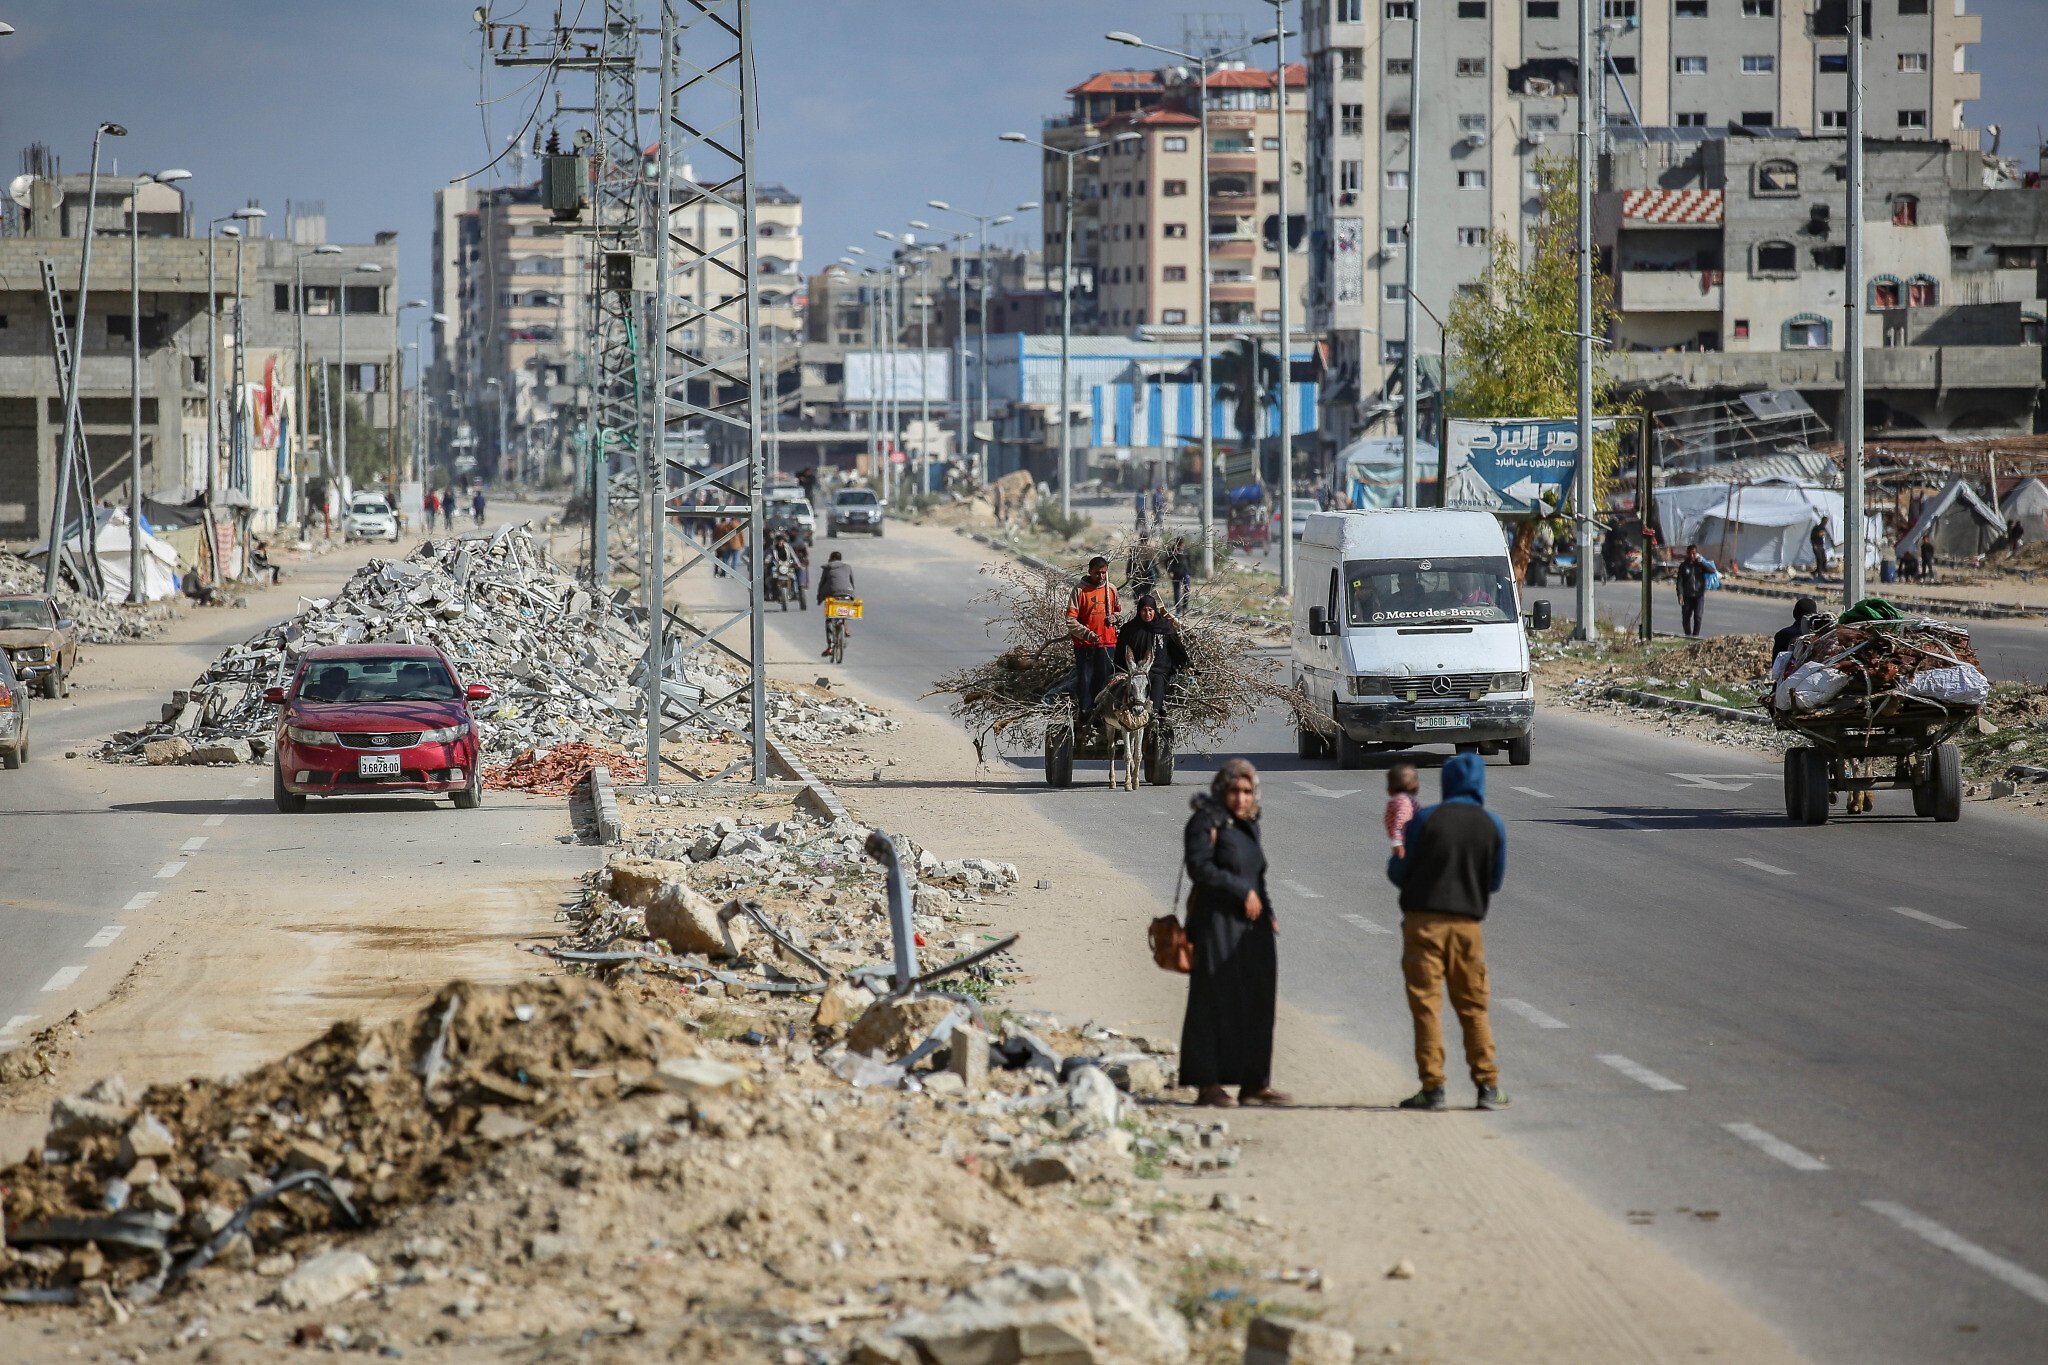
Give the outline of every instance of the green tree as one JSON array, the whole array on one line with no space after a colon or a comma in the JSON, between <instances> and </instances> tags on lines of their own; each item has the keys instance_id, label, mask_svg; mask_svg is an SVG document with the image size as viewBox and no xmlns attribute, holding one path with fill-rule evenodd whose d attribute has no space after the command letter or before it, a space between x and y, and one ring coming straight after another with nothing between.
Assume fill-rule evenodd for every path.
<instances>
[{"instance_id":1,"label":"green tree","mask_svg":"<svg viewBox=\"0 0 2048 1365\"><path fill-rule=\"evenodd\" d=\"M1577 409L1577 186L1573 163L1553 156L1536 162L1540 209L1531 221L1525 248L1503 233L1492 237L1489 261L1476 287L1457 294L1447 320L1456 374L1449 382L1448 414L1453 418L1574 417ZM1594 437L1595 500L1605 497L1618 457L1619 433L1612 431ZM1612 278L1597 270L1594 276L1592 333L1606 336L1617 319ZM1594 412L1603 416L1632 409L1619 396L1619 383L1603 365L1596 365L1592 383ZM1512 551L1518 576L1524 569L1535 530L1534 519L1518 522Z\"/></svg>"}]
</instances>

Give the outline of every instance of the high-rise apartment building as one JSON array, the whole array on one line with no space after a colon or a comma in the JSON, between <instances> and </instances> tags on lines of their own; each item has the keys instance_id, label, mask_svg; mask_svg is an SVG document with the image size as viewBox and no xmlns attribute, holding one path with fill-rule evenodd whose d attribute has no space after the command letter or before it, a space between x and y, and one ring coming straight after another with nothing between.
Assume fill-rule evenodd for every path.
<instances>
[{"instance_id":1,"label":"high-rise apartment building","mask_svg":"<svg viewBox=\"0 0 2048 1365\"><path fill-rule=\"evenodd\" d=\"M1405 348L1403 286L1409 138L1419 137L1422 215L1417 302L1444 317L1456 289L1477 279L1496 234L1520 235L1535 206L1534 165L1541 156L1571 156L1579 90L1577 0L1303 0L1303 44L1309 72L1309 323L1329 336L1331 364L1323 430L1338 447L1386 414L1380 400ZM1606 78L1597 88L1610 148L1624 150L1639 126L1709 134L1773 129L1823 135L1846 127L1847 8L1844 0L1601 0L1600 31ZM1978 95L1978 75L1967 70L1967 47L1979 41L1980 21L1958 0L1868 0L1866 127L1872 137L1943 140L1973 148L1965 104ZM1421 19L1420 100L1411 66L1412 24ZM1437 328L1424 317L1417 345L1433 353Z\"/></svg>"},{"instance_id":2,"label":"high-rise apartment building","mask_svg":"<svg viewBox=\"0 0 2048 1365\"><path fill-rule=\"evenodd\" d=\"M528 472L572 473L583 436L591 377L584 372L592 266L588 224L555 222L536 183L481 189L459 185L437 192L433 304L449 321L437 325L437 374L484 453L496 452L502 429L510 451ZM802 206L799 197L778 185L757 188L757 244L761 338L794 346L802 331ZM698 203L672 214L671 228L680 241L671 260L672 294L687 303L716 302L733 288L739 217L715 204ZM691 346L710 350L734 344L729 327L702 322L687 325L680 311L675 318ZM498 405L507 402L501 429Z\"/></svg>"},{"instance_id":3,"label":"high-rise apartment building","mask_svg":"<svg viewBox=\"0 0 2048 1365\"><path fill-rule=\"evenodd\" d=\"M1136 133L1075 165L1075 263L1092 273L1093 300L1083 329L1115 335L1146 325L1196 325L1200 322L1201 266L1206 251L1211 267L1211 321L1224 325L1272 323L1279 311L1280 130L1275 72L1231 63L1212 72L1208 84L1210 197L1202 200L1199 82L1189 70L1100 72L1069 91L1070 111L1043 130L1050 145L1067 148ZM1306 278L1305 201L1306 71L1298 65L1288 67L1289 194L1296 230L1293 282L1298 295ZM1057 268L1063 222L1065 174L1062 156L1044 157L1043 225L1048 263Z\"/></svg>"}]
</instances>

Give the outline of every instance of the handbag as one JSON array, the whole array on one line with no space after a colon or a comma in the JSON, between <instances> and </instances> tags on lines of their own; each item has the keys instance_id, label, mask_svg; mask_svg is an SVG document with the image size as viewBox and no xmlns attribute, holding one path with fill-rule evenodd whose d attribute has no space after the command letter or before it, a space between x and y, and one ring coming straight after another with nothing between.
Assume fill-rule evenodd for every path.
<instances>
[{"instance_id":1,"label":"handbag","mask_svg":"<svg viewBox=\"0 0 2048 1365\"><path fill-rule=\"evenodd\" d=\"M1170 912L1151 921L1148 927L1147 939L1154 961L1162 970L1182 974L1191 973L1194 949L1183 923L1176 913ZM1177 906L1179 902L1181 881L1185 874L1185 863L1183 863L1172 901Z\"/></svg>"}]
</instances>

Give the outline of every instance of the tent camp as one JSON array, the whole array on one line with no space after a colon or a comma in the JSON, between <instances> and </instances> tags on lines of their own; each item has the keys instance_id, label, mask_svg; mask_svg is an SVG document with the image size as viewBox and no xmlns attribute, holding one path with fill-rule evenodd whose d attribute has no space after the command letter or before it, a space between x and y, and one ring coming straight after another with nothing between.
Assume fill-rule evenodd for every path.
<instances>
[{"instance_id":1,"label":"tent camp","mask_svg":"<svg viewBox=\"0 0 2048 1365\"><path fill-rule=\"evenodd\" d=\"M1816 522L1826 522L1829 547L1841 546L1844 532L1844 502L1841 492L1798 481L1767 481L1753 484L1707 483L1658 488L1655 493L1659 517L1668 544L1675 548L1697 543L1703 555L1725 569L1735 566L1754 573L1813 567L1809 533ZM1865 567L1875 566L1879 519L1866 517Z\"/></svg>"},{"instance_id":2,"label":"tent camp","mask_svg":"<svg viewBox=\"0 0 2048 1365\"><path fill-rule=\"evenodd\" d=\"M1348 498L1352 508L1387 508L1401 505L1403 477L1403 441L1399 436L1385 437L1363 437L1343 449L1338 456L1338 467L1344 471ZM1419 504L1426 507L1435 505L1433 492L1438 469L1438 451L1435 444L1418 440L1416 446Z\"/></svg>"},{"instance_id":3,"label":"tent camp","mask_svg":"<svg viewBox=\"0 0 2048 1365\"><path fill-rule=\"evenodd\" d=\"M1957 478L1925 504L1921 514L1898 544L1901 552L1917 552L1923 539L1932 539L1937 555L1965 560L1985 553L2004 535L2004 520L1969 484Z\"/></svg>"},{"instance_id":4,"label":"tent camp","mask_svg":"<svg viewBox=\"0 0 2048 1365\"><path fill-rule=\"evenodd\" d=\"M122 603L128 599L130 556L129 520L126 508L102 506L96 509L96 551L103 581L103 600ZM174 549L151 533L145 521L143 536L143 598L152 601L178 595L178 558ZM70 539L70 554L82 556L86 549L81 530ZM39 562L47 551L47 540L26 552L26 557Z\"/></svg>"},{"instance_id":5,"label":"tent camp","mask_svg":"<svg viewBox=\"0 0 2048 1365\"><path fill-rule=\"evenodd\" d=\"M2039 543L2048 539L2048 487L2039 478L2027 478L2010 489L2000 503L2000 513L2009 522L2017 519L2023 526L2027 543Z\"/></svg>"}]
</instances>

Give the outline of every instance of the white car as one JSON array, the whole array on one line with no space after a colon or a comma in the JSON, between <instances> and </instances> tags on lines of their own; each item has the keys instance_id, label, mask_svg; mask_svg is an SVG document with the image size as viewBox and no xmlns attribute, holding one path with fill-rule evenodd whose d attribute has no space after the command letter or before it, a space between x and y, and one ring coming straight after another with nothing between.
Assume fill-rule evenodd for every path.
<instances>
[{"instance_id":1,"label":"white car","mask_svg":"<svg viewBox=\"0 0 2048 1365\"><path fill-rule=\"evenodd\" d=\"M791 486L774 486L768 492L764 509L765 519L771 526L777 522L792 523L808 535L815 536L816 520L812 506L800 488Z\"/></svg>"},{"instance_id":2,"label":"white car","mask_svg":"<svg viewBox=\"0 0 2048 1365\"><path fill-rule=\"evenodd\" d=\"M343 524L345 541L380 540L396 543L399 539L398 520L387 501L379 494L357 494L350 502Z\"/></svg>"}]
</instances>

